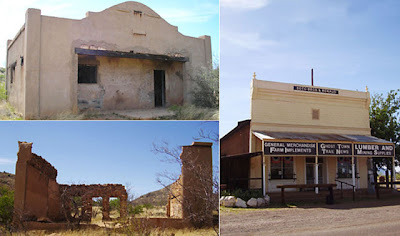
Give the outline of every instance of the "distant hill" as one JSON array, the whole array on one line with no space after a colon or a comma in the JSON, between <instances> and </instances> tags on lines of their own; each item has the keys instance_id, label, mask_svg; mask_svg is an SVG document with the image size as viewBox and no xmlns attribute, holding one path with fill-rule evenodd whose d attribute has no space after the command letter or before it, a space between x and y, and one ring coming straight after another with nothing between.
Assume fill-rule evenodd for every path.
<instances>
[{"instance_id":1,"label":"distant hill","mask_svg":"<svg viewBox=\"0 0 400 236\"><path fill-rule=\"evenodd\" d=\"M168 189L170 186L170 185L162 189L145 194L136 199L132 201L132 204L135 205L150 204L154 206L164 206L167 204L169 192Z\"/></svg>"},{"instance_id":2,"label":"distant hill","mask_svg":"<svg viewBox=\"0 0 400 236\"><path fill-rule=\"evenodd\" d=\"M14 190L15 182L15 175L10 173L4 172L0 172L0 185L3 186L7 186L10 190Z\"/></svg>"}]
</instances>

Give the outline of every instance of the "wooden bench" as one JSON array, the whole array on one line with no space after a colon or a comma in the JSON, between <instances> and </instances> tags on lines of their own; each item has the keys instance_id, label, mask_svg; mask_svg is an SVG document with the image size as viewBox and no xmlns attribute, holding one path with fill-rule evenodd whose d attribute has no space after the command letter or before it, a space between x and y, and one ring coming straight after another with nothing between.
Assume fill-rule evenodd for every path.
<instances>
[{"instance_id":1,"label":"wooden bench","mask_svg":"<svg viewBox=\"0 0 400 236\"><path fill-rule=\"evenodd\" d=\"M281 188L281 200L283 205L286 205L284 192L285 190L285 188L297 188L301 190L301 189L308 188L313 188L315 189L316 187L321 188L328 188L328 189L330 193L330 197L333 201L333 187L336 187L336 184L292 184L288 185L278 185L277 188Z\"/></svg>"}]
</instances>

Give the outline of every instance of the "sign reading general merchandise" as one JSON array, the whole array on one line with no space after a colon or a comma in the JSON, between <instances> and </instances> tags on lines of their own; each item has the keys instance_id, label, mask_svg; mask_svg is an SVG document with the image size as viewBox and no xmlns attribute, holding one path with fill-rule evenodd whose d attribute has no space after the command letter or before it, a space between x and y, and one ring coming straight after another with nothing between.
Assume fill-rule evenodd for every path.
<instances>
[{"instance_id":1,"label":"sign reading general merchandise","mask_svg":"<svg viewBox=\"0 0 400 236\"><path fill-rule=\"evenodd\" d=\"M264 142L264 154L267 155L316 155L316 143L294 142Z\"/></svg>"},{"instance_id":2,"label":"sign reading general merchandise","mask_svg":"<svg viewBox=\"0 0 400 236\"><path fill-rule=\"evenodd\" d=\"M354 156L383 156L390 157L394 156L395 151L394 145L392 144L382 145L384 144L354 144Z\"/></svg>"},{"instance_id":3,"label":"sign reading general merchandise","mask_svg":"<svg viewBox=\"0 0 400 236\"><path fill-rule=\"evenodd\" d=\"M348 143L318 143L318 155L321 156L328 156L332 155L337 156L351 156L352 154L352 144Z\"/></svg>"},{"instance_id":4,"label":"sign reading general merchandise","mask_svg":"<svg viewBox=\"0 0 400 236\"><path fill-rule=\"evenodd\" d=\"M302 86L294 86L294 90L309 92L325 93L330 94L339 94L339 92L338 90L330 89L318 88L314 87Z\"/></svg>"}]
</instances>

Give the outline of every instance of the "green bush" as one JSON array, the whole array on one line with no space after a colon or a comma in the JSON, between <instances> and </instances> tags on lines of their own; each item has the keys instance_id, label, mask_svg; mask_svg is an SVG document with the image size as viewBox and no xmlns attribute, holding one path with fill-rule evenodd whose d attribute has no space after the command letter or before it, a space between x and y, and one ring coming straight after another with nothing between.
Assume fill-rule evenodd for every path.
<instances>
[{"instance_id":1,"label":"green bush","mask_svg":"<svg viewBox=\"0 0 400 236\"><path fill-rule=\"evenodd\" d=\"M200 72L194 79L196 85L192 92L193 98L193 104L198 107L213 108L219 108L219 66L217 68Z\"/></svg>"},{"instance_id":2,"label":"green bush","mask_svg":"<svg viewBox=\"0 0 400 236\"><path fill-rule=\"evenodd\" d=\"M109 202L111 210L117 210L119 213L120 209L120 200L121 199L118 198L110 200L110 202Z\"/></svg>"},{"instance_id":3,"label":"green bush","mask_svg":"<svg viewBox=\"0 0 400 236\"><path fill-rule=\"evenodd\" d=\"M144 212L144 209L143 205L139 205L133 206L134 205L129 205L128 208L128 213L129 215L133 215L140 214Z\"/></svg>"},{"instance_id":4,"label":"green bush","mask_svg":"<svg viewBox=\"0 0 400 236\"><path fill-rule=\"evenodd\" d=\"M0 223L8 228L11 226L12 219L13 217L14 197L14 192L10 190L6 187L4 186L0 186Z\"/></svg>"},{"instance_id":5,"label":"green bush","mask_svg":"<svg viewBox=\"0 0 400 236\"><path fill-rule=\"evenodd\" d=\"M0 101L5 100L6 100L7 97L6 92L5 82L1 82L0 80Z\"/></svg>"},{"instance_id":6,"label":"green bush","mask_svg":"<svg viewBox=\"0 0 400 236\"><path fill-rule=\"evenodd\" d=\"M263 196L262 191L260 190L247 190L243 191L242 189L238 189L231 191L227 191L225 190L221 192L221 196L233 196L237 198L241 198L242 200L247 201L251 198L262 198Z\"/></svg>"}]
</instances>

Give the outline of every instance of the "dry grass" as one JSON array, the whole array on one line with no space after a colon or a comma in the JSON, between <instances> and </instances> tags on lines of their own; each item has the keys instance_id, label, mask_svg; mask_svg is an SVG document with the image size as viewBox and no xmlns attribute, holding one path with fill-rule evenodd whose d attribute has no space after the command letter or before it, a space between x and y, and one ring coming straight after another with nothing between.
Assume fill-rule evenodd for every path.
<instances>
[{"instance_id":1,"label":"dry grass","mask_svg":"<svg viewBox=\"0 0 400 236\"><path fill-rule=\"evenodd\" d=\"M22 114L20 114L16 112L14 107L4 100L0 100L0 120L22 120Z\"/></svg>"},{"instance_id":2,"label":"dry grass","mask_svg":"<svg viewBox=\"0 0 400 236\"><path fill-rule=\"evenodd\" d=\"M132 232L128 230L124 231L123 229L118 231L113 229L107 228L101 229L90 229L70 231L71 230L63 231L53 231L55 232L41 230L37 230L24 232L14 233L11 235L16 236L82 236L80 235L89 236L108 236L113 235L117 236L136 235L172 236L170 235L180 236L187 235L191 236L212 235L217 235L214 229L210 228L202 229L194 229L190 228L177 230L175 229L154 229L149 231L145 233L137 232Z\"/></svg>"},{"instance_id":3,"label":"dry grass","mask_svg":"<svg viewBox=\"0 0 400 236\"><path fill-rule=\"evenodd\" d=\"M154 206L154 207L150 209L144 208L144 212L136 216L142 218L146 217L151 218L161 218L166 217L166 207L164 206Z\"/></svg>"},{"instance_id":4,"label":"dry grass","mask_svg":"<svg viewBox=\"0 0 400 236\"><path fill-rule=\"evenodd\" d=\"M167 120L218 120L219 118L219 111L218 109L197 107L193 105L186 105L182 106L173 106L170 108L175 114L174 116L166 117L160 117L160 120L166 119Z\"/></svg>"}]
</instances>

